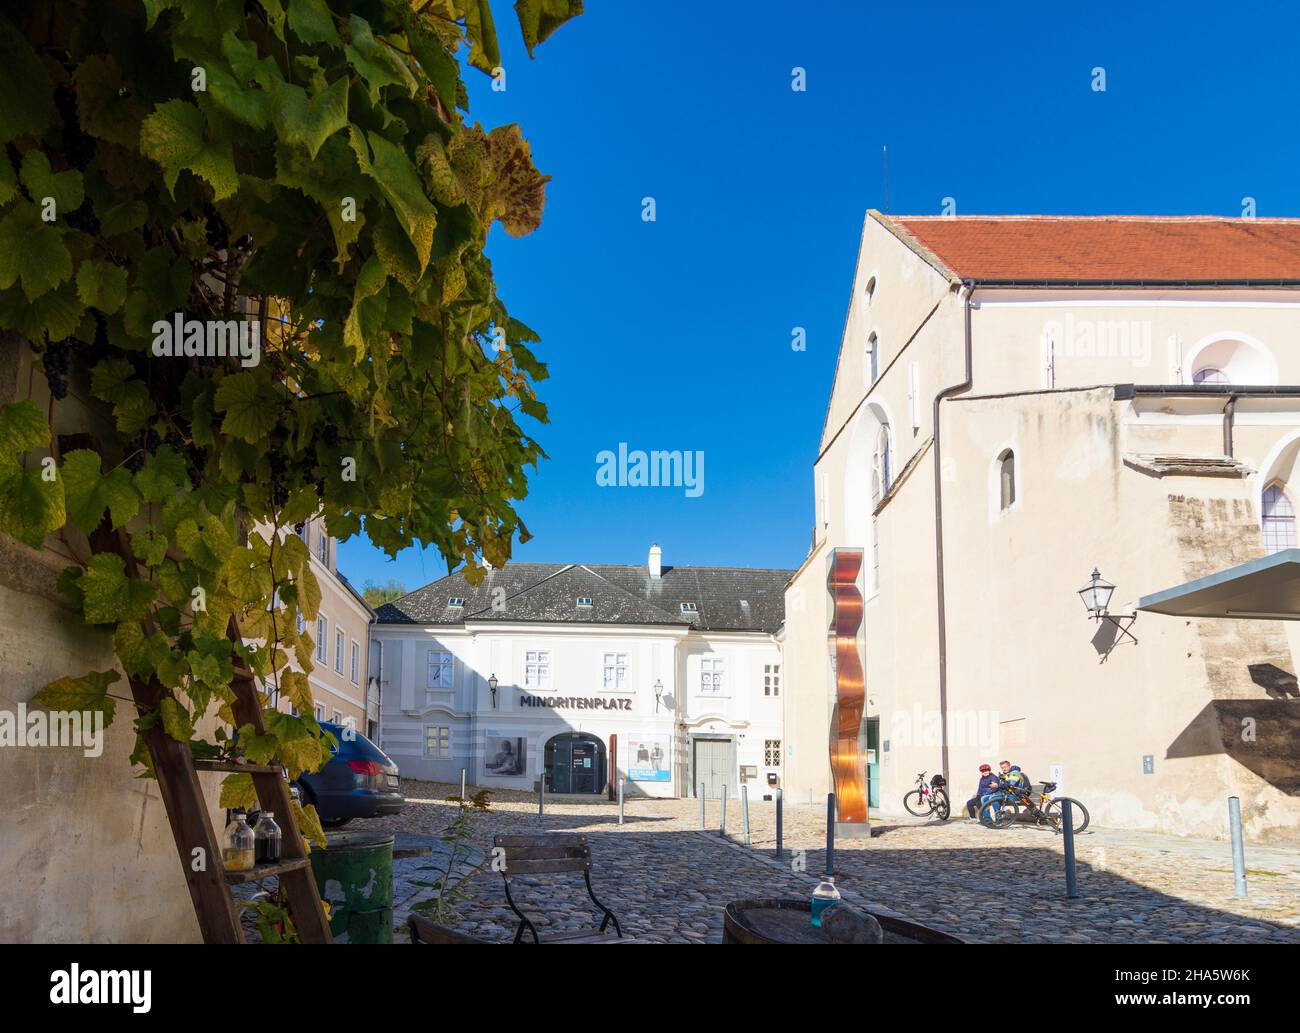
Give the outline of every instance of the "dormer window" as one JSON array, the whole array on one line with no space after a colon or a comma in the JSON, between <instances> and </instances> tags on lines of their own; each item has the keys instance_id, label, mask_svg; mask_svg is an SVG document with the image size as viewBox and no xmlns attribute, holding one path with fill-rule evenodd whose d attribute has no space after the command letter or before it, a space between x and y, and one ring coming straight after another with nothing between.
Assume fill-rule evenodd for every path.
<instances>
[{"instance_id":1,"label":"dormer window","mask_svg":"<svg viewBox=\"0 0 1300 1033\"><path fill-rule=\"evenodd\" d=\"M465 599L462 597L451 597L448 602L448 606L451 608L463 608L465 604Z\"/></svg>"},{"instance_id":2,"label":"dormer window","mask_svg":"<svg viewBox=\"0 0 1300 1033\"><path fill-rule=\"evenodd\" d=\"M680 604L680 611L684 614L694 614L698 612L697 604L693 602L684 602Z\"/></svg>"},{"instance_id":3,"label":"dormer window","mask_svg":"<svg viewBox=\"0 0 1300 1033\"><path fill-rule=\"evenodd\" d=\"M593 599L590 597L578 597L576 600L577 607L583 609L590 609L593 605Z\"/></svg>"}]
</instances>

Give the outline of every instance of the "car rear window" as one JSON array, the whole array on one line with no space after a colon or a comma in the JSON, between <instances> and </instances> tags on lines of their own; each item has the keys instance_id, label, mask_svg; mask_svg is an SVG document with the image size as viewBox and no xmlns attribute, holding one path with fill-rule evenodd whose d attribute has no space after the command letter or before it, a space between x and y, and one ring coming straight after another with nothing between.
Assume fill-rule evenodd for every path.
<instances>
[{"instance_id":1,"label":"car rear window","mask_svg":"<svg viewBox=\"0 0 1300 1033\"><path fill-rule=\"evenodd\" d=\"M340 756L350 758L388 762L387 756L373 743L366 737L358 732L354 733L354 737L350 739L343 737L346 729L342 726L327 722L321 722L321 727L338 739L338 747L335 752Z\"/></svg>"}]
</instances>

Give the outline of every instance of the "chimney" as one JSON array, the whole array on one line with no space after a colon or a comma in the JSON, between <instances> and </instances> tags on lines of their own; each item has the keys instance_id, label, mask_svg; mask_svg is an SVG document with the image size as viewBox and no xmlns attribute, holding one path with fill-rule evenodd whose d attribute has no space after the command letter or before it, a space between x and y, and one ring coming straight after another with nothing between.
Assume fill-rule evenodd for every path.
<instances>
[{"instance_id":1,"label":"chimney","mask_svg":"<svg viewBox=\"0 0 1300 1033\"><path fill-rule=\"evenodd\" d=\"M648 557L648 567L649 577L653 580L660 580L661 576L661 560L662 552L660 548L657 544L652 544Z\"/></svg>"}]
</instances>

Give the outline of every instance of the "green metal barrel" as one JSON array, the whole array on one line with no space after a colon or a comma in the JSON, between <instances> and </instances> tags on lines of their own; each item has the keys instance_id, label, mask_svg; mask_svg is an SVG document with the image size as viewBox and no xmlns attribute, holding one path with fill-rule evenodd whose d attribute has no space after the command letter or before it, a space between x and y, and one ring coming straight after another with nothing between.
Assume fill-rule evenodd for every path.
<instances>
[{"instance_id":1,"label":"green metal barrel","mask_svg":"<svg viewBox=\"0 0 1300 1033\"><path fill-rule=\"evenodd\" d=\"M310 856L313 874L321 897L331 908L330 928L335 943L391 944L393 936L393 836L373 833L334 833L327 835L328 849L314 848Z\"/></svg>"}]
</instances>

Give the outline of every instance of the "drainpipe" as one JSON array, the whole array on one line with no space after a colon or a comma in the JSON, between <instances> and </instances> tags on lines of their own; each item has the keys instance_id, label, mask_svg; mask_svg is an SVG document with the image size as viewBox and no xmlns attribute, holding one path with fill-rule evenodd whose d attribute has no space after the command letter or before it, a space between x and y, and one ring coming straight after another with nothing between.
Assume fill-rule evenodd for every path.
<instances>
[{"instance_id":1,"label":"drainpipe","mask_svg":"<svg viewBox=\"0 0 1300 1033\"><path fill-rule=\"evenodd\" d=\"M1225 456L1233 459L1233 434L1235 415L1235 408L1238 396L1234 394L1229 396L1223 412L1223 443Z\"/></svg>"},{"instance_id":2,"label":"drainpipe","mask_svg":"<svg viewBox=\"0 0 1300 1033\"><path fill-rule=\"evenodd\" d=\"M945 780L951 785L949 766L949 737L947 719L947 656L942 501L942 458L940 424L940 404L943 400L970 389L972 381L971 297L975 288L974 281L963 281L964 310L964 379L959 383L945 387L934 396L932 412L932 435L934 458L934 504L935 516L939 703L941 723L941 767Z\"/></svg>"}]
</instances>

